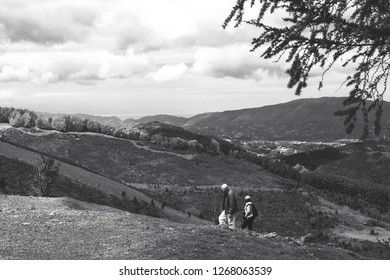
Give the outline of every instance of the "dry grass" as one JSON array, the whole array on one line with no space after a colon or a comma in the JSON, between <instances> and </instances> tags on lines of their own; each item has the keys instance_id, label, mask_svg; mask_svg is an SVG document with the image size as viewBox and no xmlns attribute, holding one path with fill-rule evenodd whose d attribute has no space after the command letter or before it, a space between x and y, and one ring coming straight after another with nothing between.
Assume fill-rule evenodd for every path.
<instances>
[{"instance_id":1,"label":"dry grass","mask_svg":"<svg viewBox=\"0 0 390 280\"><path fill-rule=\"evenodd\" d=\"M348 252L340 249L317 246L302 246L285 240L251 235L242 230L232 231L215 226L185 225L145 216L124 212L107 207L81 202L67 198L46 198L11 196L0 196L0 222L1 226L0 235L0 259L311 259L315 258L326 259L349 259L353 258Z\"/></svg>"}]
</instances>

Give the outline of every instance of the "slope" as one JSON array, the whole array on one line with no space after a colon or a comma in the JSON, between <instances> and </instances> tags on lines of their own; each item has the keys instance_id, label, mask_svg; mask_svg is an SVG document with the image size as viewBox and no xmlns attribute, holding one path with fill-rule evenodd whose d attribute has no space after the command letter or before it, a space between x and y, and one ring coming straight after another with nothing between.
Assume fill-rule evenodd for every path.
<instances>
[{"instance_id":1,"label":"slope","mask_svg":"<svg viewBox=\"0 0 390 280\"><path fill-rule=\"evenodd\" d=\"M51 198L47 199L34 197L6 196L0 196L0 222L2 226L0 230L0 259L106 259L262 259L352 259L357 256L341 249L316 245L304 245L289 240L261 235L249 235L244 231L232 231L215 226L205 225L201 226L180 224L168 221L120 211L107 207L90 204L67 198Z\"/></svg>"},{"instance_id":2,"label":"slope","mask_svg":"<svg viewBox=\"0 0 390 280\"><path fill-rule=\"evenodd\" d=\"M35 133L9 127L9 129L2 131L2 139L10 143L59 158L63 161L69 161L101 175L129 185L133 183L151 184L190 185L219 185L223 182L228 182L232 185L244 185L250 187L259 186L259 182L265 185L273 186L278 179L277 177L265 172L261 172L262 168L257 165L236 158L230 155L217 155L213 156L205 153L175 152L168 150L153 151L144 147L145 143L140 140L136 145L134 141L99 134L87 133L61 133L54 131L39 131Z\"/></svg>"},{"instance_id":3,"label":"slope","mask_svg":"<svg viewBox=\"0 0 390 280\"><path fill-rule=\"evenodd\" d=\"M107 194L119 197L122 197L122 192L126 192L127 196L132 197L137 197L138 200L142 202L148 203L153 199L140 192L130 187L113 180L76 166L57 160L60 164L60 170L59 174L66 177L96 189ZM40 154L35 152L31 151L0 141L0 155L6 157L20 160L33 165L40 160ZM188 222L188 218L181 212L168 207L161 210L167 218L180 222ZM206 221L195 218L191 220L191 222L202 224L208 223ZM155 201L155 206L161 208L161 202Z\"/></svg>"}]
</instances>

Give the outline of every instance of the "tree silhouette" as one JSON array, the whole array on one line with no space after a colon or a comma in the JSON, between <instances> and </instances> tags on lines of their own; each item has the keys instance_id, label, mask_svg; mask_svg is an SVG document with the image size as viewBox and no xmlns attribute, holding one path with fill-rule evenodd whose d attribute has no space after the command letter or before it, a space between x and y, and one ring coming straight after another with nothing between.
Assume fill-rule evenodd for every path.
<instances>
[{"instance_id":1,"label":"tree silhouette","mask_svg":"<svg viewBox=\"0 0 390 280\"><path fill-rule=\"evenodd\" d=\"M349 95L343 102L344 109L334 114L344 116L347 133L351 133L355 126L358 111L362 112L364 123L362 138L366 138L368 134L368 115L370 111L375 111L374 132L378 135L381 129L380 121L382 116L383 96L387 89L387 83L390 72L390 2L386 0L364 0L360 1L352 0L258 0L238 0L223 25L224 29L233 20L236 28L243 22L260 28L260 35L252 40L253 52L261 47L266 47L261 56L266 59L276 58L278 62L283 56L290 65L286 72L289 77L288 88L295 88L295 94L299 95L306 86L309 75L317 67L322 68L322 77L317 88L322 89L324 76L327 71L339 63L344 67L351 65L356 67L353 74L347 76L343 84L350 88ZM265 19L271 14L278 16L282 15L283 26L267 24ZM256 17L248 20L244 18L244 11L257 6L258 12Z\"/></svg>"}]
</instances>

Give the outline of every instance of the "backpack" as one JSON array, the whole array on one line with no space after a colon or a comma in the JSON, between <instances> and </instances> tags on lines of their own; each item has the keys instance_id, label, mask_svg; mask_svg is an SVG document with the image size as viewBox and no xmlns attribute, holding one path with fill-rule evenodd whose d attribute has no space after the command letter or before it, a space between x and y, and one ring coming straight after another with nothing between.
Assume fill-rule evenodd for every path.
<instances>
[{"instance_id":1,"label":"backpack","mask_svg":"<svg viewBox=\"0 0 390 280\"><path fill-rule=\"evenodd\" d=\"M253 217L258 217L258 212L254 204L252 202L252 213Z\"/></svg>"}]
</instances>

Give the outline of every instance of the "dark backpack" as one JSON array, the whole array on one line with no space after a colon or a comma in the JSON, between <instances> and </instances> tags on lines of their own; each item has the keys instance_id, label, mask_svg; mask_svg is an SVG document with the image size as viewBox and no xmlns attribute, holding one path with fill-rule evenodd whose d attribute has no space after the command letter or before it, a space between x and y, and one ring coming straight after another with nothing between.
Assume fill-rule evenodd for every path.
<instances>
[{"instance_id":1,"label":"dark backpack","mask_svg":"<svg viewBox=\"0 0 390 280\"><path fill-rule=\"evenodd\" d=\"M258 212L254 204L252 202L252 211L253 217L258 217Z\"/></svg>"}]
</instances>

